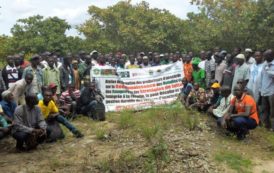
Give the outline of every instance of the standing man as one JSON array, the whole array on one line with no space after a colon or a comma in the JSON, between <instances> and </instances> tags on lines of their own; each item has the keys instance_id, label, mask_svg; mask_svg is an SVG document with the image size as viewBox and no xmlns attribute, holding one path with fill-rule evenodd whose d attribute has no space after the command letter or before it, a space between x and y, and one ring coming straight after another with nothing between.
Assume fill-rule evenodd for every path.
<instances>
[{"instance_id":1,"label":"standing man","mask_svg":"<svg viewBox=\"0 0 274 173\"><path fill-rule=\"evenodd\" d=\"M214 60L212 58L212 52L210 51L209 50L206 54L205 68L206 78L206 87L209 88L210 88L210 85L213 78L214 80L215 74L215 65L212 64L215 64Z\"/></svg>"},{"instance_id":2,"label":"standing man","mask_svg":"<svg viewBox=\"0 0 274 173\"><path fill-rule=\"evenodd\" d=\"M43 84L43 73L41 68L37 66L40 64L40 57L39 55L35 55L30 59L31 65L24 69L23 76L24 79L28 73L32 74L33 76L32 85L33 93L37 94L40 93L41 93L41 88Z\"/></svg>"},{"instance_id":3,"label":"standing man","mask_svg":"<svg viewBox=\"0 0 274 173\"><path fill-rule=\"evenodd\" d=\"M7 56L7 65L3 68L2 75L3 79L5 83L5 86L8 88L17 81L19 80L19 72L16 66L15 67L14 58L13 56Z\"/></svg>"},{"instance_id":4,"label":"standing man","mask_svg":"<svg viewBox=\"0 0 274 173\"><path fill-rule=\"evenodd\" d=\"M84 78L84 73L88 70L86 69L90 69L92 64L91 61L91 59L92 61L91 56L87 55L86 57L85 55L85 61L79 64L78 69L81 80L82 79Z\"/></svg>"},{"instance_id":5,"label":"standing man","mask_svg":"<svg viewBox=\"0 0 274 173\"><path fill-rule=\"evenodd\" d=\"M263 68L263 57L261 52L260 51L256 51L254 55L255 55L255 57L256 63L252 64L250 68L250 76L249 81L247 85L247 88L252 91L253 95L254 98L258 106L258 103L260 96L261 83L262 77L262 73L261 75Z\"/></svg>"},{"instance_id":6,"label":"standing man","mask_svg":"<svg viewBox=\"0 0 274 173\"><path fill-rule=\"evenodd\" d=\"M73 70L71 64L71 60L72 62L71 58L73 57L69 56L65 56L67 57L64 57L62 66L61 66L59 70L60 70L60 78L61 86L61 90L64 91L67 89L68 84L70 84L74 85L75 80Z\"/></svg>"},{"instance_id":7,"label":"standing man","mask_svg":"<svg viewBox=\"0 0 274 173\"><path fill-rule=\"evenodd\" d=\"M244 80L245 82L244 86L245 85L246 85L249 79L250 74L249 71L249 67L245 62L245 58L244 54L239 54L235 57L235 61L237 65L235 69L235 72L232 85L232 90L233 92L234 88L239 80Z\"/></svg>"},{"instance_id":8,"label":"standing man","mask_svg":"<svg viewBox=\"0 0 274 173\"><path fill-rule=\"evenodd\" d=\"M216 67L215 74L215 80L219 81L217 82L221 84L222 83L224 70L225 70L227 66L224 60L224 58L222 54L217 54L219 55L215 56Z\"/></svg>"},{"instance_id":9,"label":"standing man","mask_svg":"<svg viewBox=\"0 0 274 173\"><path fill-rule=\"evenodd\" d=\"M48 85L52 83L53 83L57 86L57 90L56 94L59 95L60 95L61 91L60 73L59 69L54 66L54 58L51 56L50 55L47 59L47 62L48 66L46 66L43 70L43 83L44 85Z\"/></svg>"},{"instance_id":10,"label":"standing man","mask_svg":"<svg viewBox=\"0 0 274 173\"><path fill-rule=\"evenodd\" d=\"M270 50L265 51L263 55L266 61L265 62L263 66L262 73L261 87L260 91L262 98L262 105L264 106L263 111L264 109L264 121L266 128L268 128L272 131L274 131L274 55L273 50L269 49Z\"/></svg>"},{"instance_id":11,"label":"standing man","mask_svg":"<svg viewBox=\"0 0 274 173\"><path fill-rule=\"evenodd\" d=\"M249 67L253 64L256 63L255 59L252 57L253 53L252 49L248 48L245 49L246 62Z\"/></svg>"}]
</instances>

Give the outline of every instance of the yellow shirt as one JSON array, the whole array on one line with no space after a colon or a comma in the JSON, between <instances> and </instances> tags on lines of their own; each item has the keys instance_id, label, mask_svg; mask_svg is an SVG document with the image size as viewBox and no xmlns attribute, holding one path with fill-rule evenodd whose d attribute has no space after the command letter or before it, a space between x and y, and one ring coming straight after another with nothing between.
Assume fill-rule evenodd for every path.
<instances>
[{"instance_id":1,"label":"yellow shirt","mask_svg":"<svg viewBox=\"0 0 274 173\"><path fill-rule=\"evenodd\" d=\"M53 101L52 100L48 103L47 107L44 103L43 100L40 100L38 104L38 105L40 108L43 115L45 119L49 116L50 113L57 113L59 112L57 107Z\"/></svg>"}]
</instances>

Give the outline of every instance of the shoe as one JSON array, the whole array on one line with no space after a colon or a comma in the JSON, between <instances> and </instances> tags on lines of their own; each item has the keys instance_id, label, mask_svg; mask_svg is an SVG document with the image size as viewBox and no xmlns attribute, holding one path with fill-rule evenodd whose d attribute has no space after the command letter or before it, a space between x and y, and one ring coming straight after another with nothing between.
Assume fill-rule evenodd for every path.
<instances>
[{"instance_id":1,"label":"shoe","mask_svg":"<svg viewBox=\"0 0 274 173\"><path fill-rule=\"evenodd\" d=\"M77 138L82 138L84 136L81 132L77 130L77 131L74 132L74 136Z\"/></svg>"}]
</instances>

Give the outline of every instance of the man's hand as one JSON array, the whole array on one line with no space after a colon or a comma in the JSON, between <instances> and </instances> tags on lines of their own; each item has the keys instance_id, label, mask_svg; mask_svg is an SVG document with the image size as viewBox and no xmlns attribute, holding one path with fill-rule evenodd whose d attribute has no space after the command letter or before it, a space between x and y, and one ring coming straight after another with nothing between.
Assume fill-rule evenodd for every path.
<instances>
[{"instance_id":1,"label":"man's hand","mask_svg":"<svg viewBox=\"0 0 274 173\"><path fill-rule=\"evenodd\" d=\"M45 135L46 133L47 132L43 129L35 129L31 132L34 134L40 137L41 136Z\"/></svg>"}]
</instances>

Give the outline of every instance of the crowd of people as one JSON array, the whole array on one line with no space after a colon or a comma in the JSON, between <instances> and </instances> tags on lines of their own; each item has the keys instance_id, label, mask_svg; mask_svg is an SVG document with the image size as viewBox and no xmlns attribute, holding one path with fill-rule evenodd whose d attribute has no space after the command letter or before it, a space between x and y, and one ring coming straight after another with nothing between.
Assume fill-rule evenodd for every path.
<instances>
[{"instance_id":1,"label":"crowd of people","mask_svg":"<svg viewBox=\"0 0 274 173\"><path fill-rule=\"evenodd\" d=\"M274 55L272 50L254 52L250 49L246 49L243 53L240 48L235 48L231 54L216 47L213 51L201 51L198 56L191 52L184 54L179 52L162 54L155 52L141 52L135 55L128 55L120 53L99 54L96 50L89 53L82 51L75 55L69 54L61 56L59 52L47 52L33 55L29 61L24 60L23 55L19 54L6 57L6 64L0 73L0 91L1 95L0 110L0 139L11 134L17 141L16 148L20 151L33 149L40 143L45 141L50 142L57 140L48 138L56 131L50 127L51 122L60 123L70 130L75 137L80 138L84 136L70 121L80 114L96 120L105 120L104 115L98 114L96 107L104 107L103 102L104 98L90 74L92 66L109 66L119 69L129 69L150 67L174 63L180 61L183 65L183 71L184 77L182 81L183 85L180 95L180 100L186 107L209 113L218 118L217 123L240 139L244 139L249 130L255 128L260 124L270 130L274 130Z\"/></svg>"},{"instance_id":2,"label":"crowd of people","mask_svg":"<svg viewBox=\"0 0 274 173\"><path fill-rule=\"evenodd\" d=\"M183 86L180 96L181 102L188 108L196 109L198 111L205 112L210 114L217 118L217 124L221 127L227 130L227 135L235 135L240 140L244 139L251 129L255 128L259 125L263 126L269 130L274 132L274 55L271 49L253 52L252 49L248 48L243 51L239 48L235 48L233 52L229 53L224 50L220 51L218 47L212 51L201 51L199 57L193 57L192 52L191 52L182 59L184 64L184 71L185 77L182 82Z\"/></svg>"}]
</instances>

